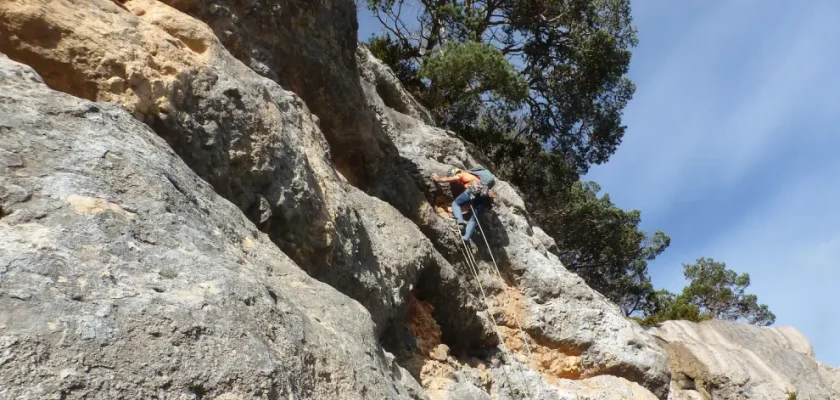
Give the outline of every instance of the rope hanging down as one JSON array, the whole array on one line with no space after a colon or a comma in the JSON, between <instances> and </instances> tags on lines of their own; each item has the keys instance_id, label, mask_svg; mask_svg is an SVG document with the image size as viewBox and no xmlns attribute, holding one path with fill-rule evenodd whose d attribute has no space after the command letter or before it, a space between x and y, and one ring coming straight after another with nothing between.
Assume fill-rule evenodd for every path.
<instances>
[{"instance_id":1,"label":"rope hanging down","mask_svg":"<svg viewBox=\"0 0 840 400\"><path fill-rule=\"evenodd\" d=\"M456 241L461 243L461 247L459 248L473 275L480 290L483 300L489 312L493 309L491 306L478 274L479 268L470 250L467 245L462 239L459 231L457 229L452 231L456 237ZM500 341L499 345L504 355L508 354L508 351L505 346L503 337L495 320L491 313L490 318L489 318ZM520 369L519 372L523 382L523 388L527 399L531 399L529 391L527 387L527 381ZM502 369L508 382L512 385L512 381L506 369L503 366Z\"/></svg>"},{"instance_id":2,"label":"rope hanging down","mask_svg":"<svg viewBox=\"0 0 840 400\"><path fill-rule=\"evenodd\" d=\"M505 281L502 277L496 261L486 236L483 230L478 217L476 216L475 220L491 258L496 274L500 280ZM513 318L519 330L520 335L524 343L529 360L534 360L528 338L515 312L513 312ZM508 291L505 291L509 301L515 305L515 301L514 300Z\"/></svg>"},{"instance_id":3,"label":"rope hanging down","mask_svg":"<svg viewBox=\"0 0 840 400\"><path fill-rule=\"evenodd\" d=\"M480 289L485 305L489 311L493 309L491 306L478 274L479 268L467 244L463 241L460 231L456 228L453 232L456 237L456 241L462 243L460 249L464 258L473 274ZM474 217L491 258L496 275L503 283L504 281L490 246L477 215ZM514 310L513 317L525 346L529 362L535 361L534 360L530 344L527 336ZM501 349L504 354L508 353L502 336L497 323L491 314L490 320L494 327L495 332L499 336ZM524 377L523 371L519 370L521 376L523 380L523 387L527 398L530 400L531 396L527 388L527 381ZM505 290L508 300L515 305L515 301L507 290ZM537 397L541 397L541 386L538 385ZM508 379L508 382L512 382L509 377L507 372L502 366L502 369Z\"/></svg>"}]
</instances>

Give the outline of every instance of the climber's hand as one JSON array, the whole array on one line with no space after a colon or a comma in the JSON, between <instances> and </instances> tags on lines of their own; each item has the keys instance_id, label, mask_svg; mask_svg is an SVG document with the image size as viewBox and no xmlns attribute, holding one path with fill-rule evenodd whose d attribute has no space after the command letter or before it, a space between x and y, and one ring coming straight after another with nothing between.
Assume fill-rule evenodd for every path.
<instances>
[{"instance_id":1,"label":"climber's hand","mask_svg":"<svg viewBox=\"0 0 840 400\"><path fill-rule=\"evenodd\" d=\"M431 175L433 181L438 182L439 182L439 176L435 173L433 173L432 176Z\"/></svg>"}]
</instances>

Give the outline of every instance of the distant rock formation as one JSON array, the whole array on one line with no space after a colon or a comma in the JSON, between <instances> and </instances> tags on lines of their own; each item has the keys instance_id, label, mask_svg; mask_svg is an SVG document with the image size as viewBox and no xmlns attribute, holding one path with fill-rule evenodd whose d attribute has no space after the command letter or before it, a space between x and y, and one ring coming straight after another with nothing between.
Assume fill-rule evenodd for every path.
<instances>
[{"instance_id":1,"label":"distant rock formation","mask_svg":"<svg viewBox=\"0 0 840 400\"><path fill-rule=\"evenodd\" d=\"M669 354L669 365L672 372L672 378L670 399L679 400L710 399L785 399L787 393L795 393L798 399L834 399L840 397L840 370L825 365L815 360L811 344L798 330L789 327L775 328L760 327L724 321L709 321L698 324L686 321L667 321L649 332L662 341Z\"/></svg>"}]
</instances>

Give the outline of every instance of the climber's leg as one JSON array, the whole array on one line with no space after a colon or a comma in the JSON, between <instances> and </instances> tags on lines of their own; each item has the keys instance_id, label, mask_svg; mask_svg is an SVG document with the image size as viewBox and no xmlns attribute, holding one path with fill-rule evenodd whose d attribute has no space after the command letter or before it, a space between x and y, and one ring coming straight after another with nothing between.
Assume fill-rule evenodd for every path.
<instances>
[{"instance_id":1,"label":"climber's leg","mask_svg":"<svg viewBox=\"0 0 840 400\"><path fill-rule=\"evenodd\" d=\"M468 203L471 201L468 191L465 191L455 199L452 204L452 211L456 220L460 226L465 224L465 222L462 215L463 211L461 205Z\"/></svg>"},{"instance_id":2,"label":"climber's leg","mask_svg":"<svg viewBox=\"0 0 840 400\"><path fill-rule=\"evenodd\" d=\"M469 240L475 229L476 225L476 220L482 212L484 208L484 204L480 201L474 201L471 205L472 209L471 217L466 227L463 238L464 241L469 241Z\"/></svg>"}]
</instances>

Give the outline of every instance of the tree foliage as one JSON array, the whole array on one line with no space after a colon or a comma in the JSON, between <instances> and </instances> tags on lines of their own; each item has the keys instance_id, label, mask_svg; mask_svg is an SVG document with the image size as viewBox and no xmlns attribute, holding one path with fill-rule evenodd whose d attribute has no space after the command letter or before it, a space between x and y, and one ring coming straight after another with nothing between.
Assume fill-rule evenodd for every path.
<instances>
[{"instance_id":1,"label":"tree foliage","mask_svg":"<svg viewBox=\"0 0 840 400\"><path fill-rule=\"evenodd\" d=\"M386 34L369 39L370 50L390 66L408 89L433 112L439 124L452 129L490 155L499 174L518 186L538 224L557 240L561 259L590 285L621 305L627 314L640 311L654 294L646 264L667 247L670 239L659 231L651 237L639 229L640 212L618 209L595 183L577 182L593 163L605 162L615 150L624 133L620 116L635 87L625 76L636 41L636 33L631 24L629 0L367 0L368 7L382 23Z\"/></svg>"},{"instance_id":2,"label":"tree foliage","mask_svg":"<svg viewBox=\"0 0 840 400\"><path fill-rule=\"evenodd\" d=\"M440 122L448 127L471 126L477 128L490 116L502 113L517 123L504 126L509 136L540 143L550 152L561 155L582 174L591 164L605 162L620 142L625 130L620 115L636 88L625 76L630 62L631 48L637 44L636 32L632 25L629 0L367 0L368 7L383 25L386 33L370 42L374 54L389 63L412 91L431 108L465 110L475 103L475 95L493 101L485 101L471 113L439 114ZM448 89L464 86L476 76L493 78L480 80L482 84L470 88L467 97ZM474 68L467 71L455 68L437 68L432 74L428 65L469 65ZM488 59L488 64L457 61L461 57L471 60ZM520 82L527 86L527 95L521 98ZM418 85L416 79L422 75L426 83ZM504 71L516 71L515 78Z\"/></svg>"},{"instance_id":3,"label":"tree foliage","mask_svg":"<svg viewBox=\"0 0 840 400\"><path fill-rule=\"evenodd\" d=\"M718 319L745 322L757 325L772 325L775 321L775 316L765 304L759 304L755 295L745 293L746 288L750 285L750 276L746 273L739 275L734 271L727 268L724 262L717 262L710 258L699 258L695 264L684 264L684 275L690 282L678 296L664 290L656 293L653 311L643 320L643 324L655 324L668 320L689 320L697 322L709 319Z\"/></svg>"},{"instance_id":4,"label":"tree foliage","mask_svg":"<svg viewBox=\"0 0 840 400\"><path fill-rule=\"evenodd\" d=\"M408 90L432 112L438 124L459 133L489 155L495 164L496 173L519 187L536 222L557 241L560 257L567 268L583 277L588 284L621 306L627 316L645 316L644 323L655 323L670 319L702 320L712 318L743 320L758 324L771 324L775 317L751 295L743 294L750 277L727 270L723 264L704 259L684 268L690 283L680 295L654 289L646 266L669 246L670 238L660 231L650 235L639 229L640 211L619 209L596 183L578 180L592 165L605 162L614 153L626 132L620 118L636 87L625 77L637 38L631 19L630 0L366 0L367 7L382 24L385 34L371 38L367 45L375 55L389 65Z\"/></svg>"},{"instance_id":5,"label":"tree foliage","mask_svg":"<svg viewBox=\"0 0 840 400\"><path fill-rule=\"evenodd\" d=\"M557 192L548 187L553 193L536 197L534 215L543 229L557 241L560 257L567 269L583 277L589 285L621 306L627 316L644 310L654 290L649 278L648 263L665 250L670 243L670 238L660 231L650 235L639 229L640 212L636 210L626 211L614 205L608 195L599 196L600 188L595 182L575 182L566 192Z\"/></svg>"},{"instance_id":6,"label":"tree foliage","mask_svg":"<svg viewBox=\"0 0 840 400\"><path fill-rule=\"evenodd\" d=\"M466 121L475 121L479 124L488 122L489 117L480 114L489 108L495 111L515 108L524 101L528 94L527 82L513 67L499 50L487 44L474 42L448 44L443 47L438 55L428 60L418 71L421 77L432 83L426 88L424 96L429 108L445 126L458 126Z\"/></svg>"}]
</instances>

